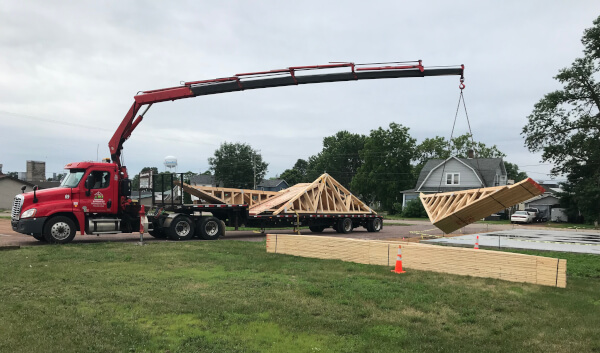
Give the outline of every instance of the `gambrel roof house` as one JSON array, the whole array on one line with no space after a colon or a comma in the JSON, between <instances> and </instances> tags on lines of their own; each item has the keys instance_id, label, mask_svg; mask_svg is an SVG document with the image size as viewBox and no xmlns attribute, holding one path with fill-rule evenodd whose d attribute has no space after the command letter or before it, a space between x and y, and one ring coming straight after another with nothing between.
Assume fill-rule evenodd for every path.
<instances>
[{"instance_id":1,"label":"gambrel roof house","mask_svg":"<svg viewBox=\"0 0 600 353\"><path fill-rule=\"evenodd\" d=\"M450 157L447 159L434 159L428 160L420 173L415 188L402 191L403 195L403 208L407 202L418 197L421 192L427 194L442 192L447 192L481 188L505 185L507 184L507 173L502 158L466 158Z\"/></svg>"},{"instance_id":2,"label":"gambrel roof house","mask_svg":"<svg viewBox=\"0 0 600 353\"><path fill-rule=\"evenodd\" d=\"M289 186L285 180L281 179L274 179L264 180L264 179L257 185L256 190L269 191L278 191L289 188Z\"/></svg>"}]
</instances>

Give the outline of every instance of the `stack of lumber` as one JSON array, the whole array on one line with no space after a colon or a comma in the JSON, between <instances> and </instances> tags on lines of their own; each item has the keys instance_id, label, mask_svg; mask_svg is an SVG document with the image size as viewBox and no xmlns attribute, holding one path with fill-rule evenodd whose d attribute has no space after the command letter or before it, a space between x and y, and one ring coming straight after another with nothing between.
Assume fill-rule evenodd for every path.
<instances>
[{"instance_id":1,"label":"stack of lumber","mask_svg":"<svg viewBox=\"0 0 600 353\"><path fill-rule=\"evenodd\" d=\"M375 241L317 236L306 236L274 234L267 234L267 252L323 259L336 259L344 261L385 266L394 266L399 245L402 245L403 268L478 277L502 279L508 281L529 283L566 288L566 260L561 259L477 249L460 248L405 242Z\"/></svg>"},{"instance_id":2,"label":"stack of lumber","mask_svg":"<svg viewBox=\"0 0 600 353\"><path fill-rule=\"evenodd\" d=\"M426 195L421 193L420 198L431 222L442 231L446 233L450 233L487 216L499 211L513 206L534 197L542 194L546 190L530 178L529 178L513 185L485 188L443 193L431 194Z\"/></svg>"},{"instance_id":3,"label":"stack of lumber","mask_svg":"<svg viewBox=\"0 0 600 353\"><path fill-rule=\"evenodd\" d=\"M279 192L228 188L197 186L193 186L186 183L183 183L182 187L186 192L199 198L200 199L213 204L247 204L251 207L252 206L266 201L274 197L279 195ZM180 185L180 181L174 181L175 185Z\"/></svg>"}]
</instances>

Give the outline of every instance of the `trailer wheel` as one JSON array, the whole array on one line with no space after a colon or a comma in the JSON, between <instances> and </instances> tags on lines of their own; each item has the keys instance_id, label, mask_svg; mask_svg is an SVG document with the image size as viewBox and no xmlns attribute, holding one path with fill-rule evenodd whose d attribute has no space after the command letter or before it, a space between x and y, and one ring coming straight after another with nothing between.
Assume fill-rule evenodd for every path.
<instances>
[{"instance_id":1,"label":"trailer wheel","mask_svg":"<svg viewBox=\"0 0 600 353\"><path fill-rule=\"evenodd\" d=\"M207 240L216 240L222 235L224 231L223 222L218 219L219 218L213 217L205 217L200 223L200 238Z\"/></svg>"},{"instance_id":2,"label":"trailer wheel","mask_svg":"<svg viewBox=\"0 0 600 353\"><path fill-rule=\"evenodd\" d=\"M368 232L379 232L382 228L382 222L380 218L375 218L371 220L368 220L367 223L367 227L366 227Z\"/></svg>"},{"instance_id":3,"label":"trailer wheel","mask_svg":"<svg viewBox=\"0 0 600 353\"><path fill-rule=\"evenodd\" d=\"M348 233L352 232L353 228L352 220L349 218L344 218L342 221L337 223L337 229L338 233L348 234Z\"/></svg>"},{"instance_id":4,"label":"trailer wheel","mask_svg":"<svg viewBox=\"0 0 600 353\"><path fill-rule=\"evenodd\" d=\"M167 237L163 229L154 229L147 232L153 237L159 239L163 239Z\"/></svg>"},{"instance_id":5,"label":"trailer wheel","mask_svg":"<svg viewBox=\"0 0 600 353\"><path fill-rule=\"evenodd\" d=\"M50 243L65 244L71 242L75 235L76 231L76 227L74 222L70 218L63 216L57 216L48 220L44 227L43 234L45 239Z\"/></svg>"},{"instance_id":6,"label":"trailer wheel","mask_svg":"<svg viewBox=\"0 0 600 353\"><path fill-rule=\"evenodd\" d=\"M310 231L314 233L322 233L326 227L324 226L309 226Z\"/></svg>"},{"instance_id":7,"label":"trailer wheel","mask_svg":"<svg viewBox=\"0 0 600 353\"><path fill-rule=\"evenodd\" d=\"M167 229L166 232L170 239L175 240L188 240L192 238L194 233L194 225L192 221L189 217L185 216L177 216L171 221L170 225Z\"/></svg>"}]
</instances>

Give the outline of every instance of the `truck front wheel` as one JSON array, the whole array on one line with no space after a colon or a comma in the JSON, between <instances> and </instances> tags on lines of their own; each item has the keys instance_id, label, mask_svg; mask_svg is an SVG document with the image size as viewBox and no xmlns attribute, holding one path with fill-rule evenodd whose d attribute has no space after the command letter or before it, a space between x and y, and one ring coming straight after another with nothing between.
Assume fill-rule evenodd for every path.
<instances>
[{"instance_id":1,"label":"truck front wheel","mask_svg":"<svg viewBox=\"0 0 600 353\"><path fill-rule=\"evenodd\" d=\"M194 225L192 221L189 217L185 216L176 216L172 221L167 229L167 233L170 239L175 240L188 240L192 238L194 233Z\"/></svg>"},{"instance_id":2,"label":"truck front wheel","mask_svg":"<svg viewBox=\"0 0 600 353\"><path fill-rule=\"evenodd\" d=\"M76 227L74 222L70 218L63 216L57 216L48 220L44 226L43 234L45 239L50 243L65 244L71 242L75 235L76 231Z\"/></svg>"}]
</instances>

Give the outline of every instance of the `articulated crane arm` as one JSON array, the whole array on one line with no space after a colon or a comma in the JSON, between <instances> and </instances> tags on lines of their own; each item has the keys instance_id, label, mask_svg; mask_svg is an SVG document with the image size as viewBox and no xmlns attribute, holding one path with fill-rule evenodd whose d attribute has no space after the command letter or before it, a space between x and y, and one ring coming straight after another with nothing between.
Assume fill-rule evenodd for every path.
<instances>
[{"instance_id":1,"label":"articulated crane arm","mask_svg":"<svg viewBox=\"0 0 600 353\"><path fill-rule=\"evenodd\" d=\"M161 102L206 95L255 89L317 83L364 80L388 78L401 78L435 76L457 75L461 77L461 87L463 82L464 65L455 67L425 68L420 60L412 62L365 64L343 63L333 63L325 65L291 67L284 69L239 74L229 77L198 81L184 82L182 86L141 92L134 97L134 102L110 141L109 146L112 161L117 164L124 177L127 178L126 170L121 164L121 153L124 143L131 135L133 131L142 120L144 115L152 104ZM319 69L350 70L346 72L333 72L317 74L312 73ZM148 106L139 116L135 117L138 112L144 105ZM387 66L376 66L385 64Z\"/></svg>"}]
</instances>

